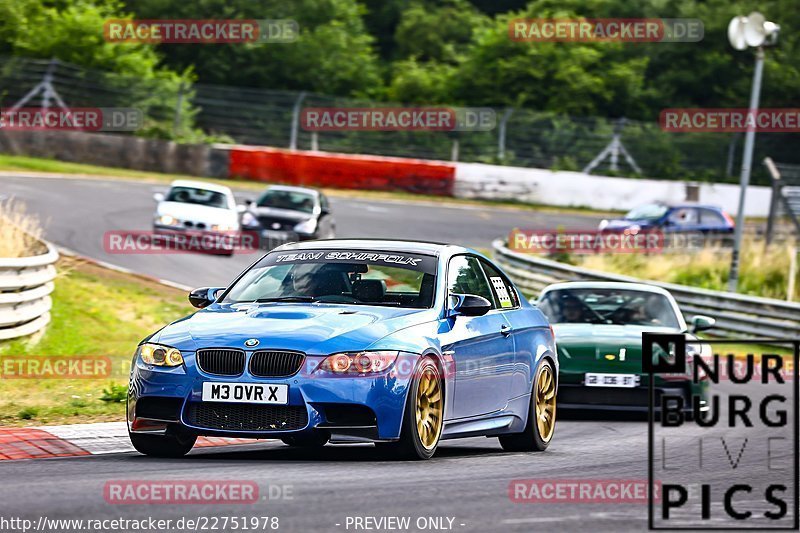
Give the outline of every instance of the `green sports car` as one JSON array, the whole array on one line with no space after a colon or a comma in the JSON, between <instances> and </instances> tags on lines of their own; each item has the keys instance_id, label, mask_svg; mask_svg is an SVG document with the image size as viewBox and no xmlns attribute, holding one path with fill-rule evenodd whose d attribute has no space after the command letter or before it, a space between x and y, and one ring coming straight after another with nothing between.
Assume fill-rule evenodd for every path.
<instances>
[{"instance_id":1,"label":"green sports car","mask_svg":"<svg viewBox=\"0 0 800 533\"><path fill-rule=\"evenodd\" d=\"M558 408L637 411L647 411L649 402L648 377L642 370L642 332L677 333L692 333L712 327L715 319L698 315L693 318L690 331L672 295L664 289L644 284L617 282L565 282L547 286L539 297L538 307L548 318L554 329L560 363L558 393ZM692 396L699 396L701 415L709 410L707 379L694 384L691 375L656 376L655 387L655 407L659 407L661 394L682 395L687 412L692 410ZM687 357L706 356L709 346L690 342L696 338L687 336Z\"/></svg>"}]
</instances>

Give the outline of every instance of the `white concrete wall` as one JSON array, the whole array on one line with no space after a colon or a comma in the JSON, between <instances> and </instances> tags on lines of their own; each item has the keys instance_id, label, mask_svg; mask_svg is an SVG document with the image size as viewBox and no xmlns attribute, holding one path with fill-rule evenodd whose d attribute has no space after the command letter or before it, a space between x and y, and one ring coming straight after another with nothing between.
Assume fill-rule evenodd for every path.
<instances>
[{"instance_id":1,"label":"white concrete wall","mask_svg":"<svg viewBox=\"0 0 800 533\"><path fill-rule=\"evenodd\" d=\"M526 202L566 206L579 206L597 209L611 209L626 210L651 201L680 202L687 200L687 182L666 180L634 179L590 175L578 172L544 170L471 163L456 163L455 186L455 196L467 198L510 199ZM699 202L720 206L730 214L735 215L738 210L739 185L701 183L699 187ZM749 216L768 216L771 188L762 186L749 186L744 213Z\"/></svg>"}]
</instances>

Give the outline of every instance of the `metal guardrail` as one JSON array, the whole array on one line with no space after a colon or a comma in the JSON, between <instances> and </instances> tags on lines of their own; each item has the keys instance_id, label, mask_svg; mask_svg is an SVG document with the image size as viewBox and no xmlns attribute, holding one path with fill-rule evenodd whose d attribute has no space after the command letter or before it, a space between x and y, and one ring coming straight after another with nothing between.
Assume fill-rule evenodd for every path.
<instances>
[{"instance_id":1,"label":"metal guardrail","mask_svg":"<svg viewBox=\"0 0 800 533\"><path fill-rule=\"evenodd\" d=\"M48 250L43 254L29 257L15 258L0 258L0 340L12 339L32 334L42 329L49 323L52 304L50 296L53 290L56 273L55 263L59 256L55 248L48 243L44 243Z\"/></svg>"},{"instance_id":2,"label":"metal guardrail","mask_svg":"<svg viewBox=\"0 0 800 533\"><path fill-rule=\"evenodd\" d=\"M682 285L643 280L627 276L590 270L510 250L501 238L493 242L495 260L524 292L536 296L547 285L561 281L585 281L590 280L646 283L664 288L671 292L685 316L700 314L714 317L717 322L713 331L725 336L773 338L800 338L800 304L778 300L696 288Z\"/></svg>"}]
</instances>

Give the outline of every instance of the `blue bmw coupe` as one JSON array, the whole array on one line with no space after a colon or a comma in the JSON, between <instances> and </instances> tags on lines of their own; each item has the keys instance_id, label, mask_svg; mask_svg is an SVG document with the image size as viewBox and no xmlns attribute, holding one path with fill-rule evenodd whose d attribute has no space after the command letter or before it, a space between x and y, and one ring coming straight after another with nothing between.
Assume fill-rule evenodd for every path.
<instances>
[{"instance_id":1,"label":"blue bmw coupe","mask_svg":"<svg viewBox=\"0 0 800 533\"><path fill-rule=\"evenodd\" d=\"M172 323L143 340L134 354L127 405L128 432L135 448L146 455L174 457L188 453L199 435L280 439L290 446L321 446L329 442L373 442L390 457L430 459L442 439L477 436L497 436L506 451L544 451L553 438L555 426L558 361L553 333L543 313L527 302L507 276L486 257L470 249L448 245L382 240L329 240L289 244L276 248L248 268L228 288L204 288L193 291L188 298L200 311Z\"/></svg>"}]
</instances>

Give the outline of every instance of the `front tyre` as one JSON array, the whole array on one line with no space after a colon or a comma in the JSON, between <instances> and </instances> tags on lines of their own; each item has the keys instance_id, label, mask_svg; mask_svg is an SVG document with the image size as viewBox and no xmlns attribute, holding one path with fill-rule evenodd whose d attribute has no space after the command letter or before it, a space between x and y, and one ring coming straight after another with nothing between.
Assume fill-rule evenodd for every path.
<instances>
[{"instance_id":1,"label":"front tyre","mask_svg":"<svg viewBox=\"0 0 800 533\"><path fill-rule=\"evenodd\" d=\"M148 456L166 458L177 458L186 455L193 447L196 441L197 436L185 432L179 431L169 431L164 435L160 435L133 433L129 432L129 436L132 444L137 451Z\"/></svg>"},{"instance_id":2,"label":"front tyre","mask_svg":"<svg viewBox=\"0 0 800 533\"><path fill-rule=\"evenodd\" d=\"M554 433L556 418L556 382L554 369L552 363L547 359L542 359L533 386L527 422L523 433L500 436L499 440L503 449L507 451L544 451L548 446Z\"/></svg>"},{"instance_id":3,"label":"front tyre","mask_svg":"<svg viewBox=\"0 0 800 533\"><path fill-rule=\"evenodd\" d=\"M416 377L411 383L407 397L400 438L398 442L376 443L376 446L392 458L417 460L431 458L437 449L443 428L444 404L444 395L443 382L439 369L433 359L426 357L421 362L416 373Z\"/></svg>"}]
</instances>

